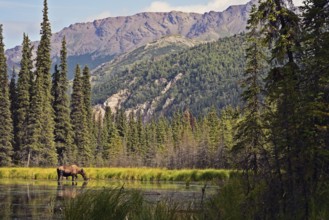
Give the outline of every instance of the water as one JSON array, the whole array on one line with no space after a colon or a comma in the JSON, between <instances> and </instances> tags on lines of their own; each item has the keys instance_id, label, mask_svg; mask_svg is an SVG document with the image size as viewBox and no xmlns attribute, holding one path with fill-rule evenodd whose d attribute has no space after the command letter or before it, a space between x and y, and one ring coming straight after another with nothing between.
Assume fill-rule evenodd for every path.
<instances>
[{"instance_id":1,"label":"water","mask_svg":"<svg viewBox=\"0 0 329 220\"><path fill-rule=\"evenodd\" d=\"M86 182L80 181L73 183L69 180L59 183L56 181L38 181L24 180L0 179L0 219L15 219L20 220L33 219L62 219L61 215L63 210L63 203L69 199L74 198L81 193L88 189L101 189L105 187L114 188L137 189L142 190L146 200L157 202L164 199L169 199L180 202L192 201L196 203L200 203L202 198L204 199L212 195L217 190L217 186L207 186L205 195L201 192L204 185L196 183L188 186L184 183L139 182L137 181L124 182L116 181L92 181Z\"/></svg>"}]
</instances>

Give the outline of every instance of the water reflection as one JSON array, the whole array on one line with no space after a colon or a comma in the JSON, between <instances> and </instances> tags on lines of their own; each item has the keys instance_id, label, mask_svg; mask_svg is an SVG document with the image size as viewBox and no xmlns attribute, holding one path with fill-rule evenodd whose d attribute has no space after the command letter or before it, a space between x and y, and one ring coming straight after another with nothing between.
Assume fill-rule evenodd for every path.
<instances>
[{"instance_id":1,"label":"water reflection","mask_svg":"<svg viewBox=\"0 0 329 220\"><path fill-rule=\"evenodd\" d=\"M56 197L57 199L61 199L74 198L85 189L88 183L87 181L84 181L81 186L78 187L78 182L64 183L59 181L58 184L57 189L57 193Z\"/></svg>"},{"instance_id":2,"label":"water reflection","mask_svg":"<svg viewBox=\"0 0 329 220\"><path fill-rule=\"evenodd\" d=\"M73 198L83 191L87 185L87 181L82 183L78 182L71 183L71 182L65 183L67 182L60 183L56 186L46 185L39 185L34 182L30 182L25 184L0 184L0 219L61 219L63 201L66 199Z\"/></svg>"},{"instance_id":3,"label":"water reflection","mask_svg":"<svg viewBox=\"0 0 329 220\"><path fill-rule=\"evenodd\" d=\"M197 204L204 196L209 196L211 193L216 191L217 187L208 186L205 195L201 190L204 185L191 183L187 187L185 183L165 183L157 182L153 183L149 182L131 181L132 182L106 181L73 182L71 181L32 181L24 180L0 179L0 219L16 219L20 220L31 219L63 219L63 205L65 201L74 198L88 189L103 189L104 187L113 188L119 188L123 186L126 189L135 189L142 190L146 200L151 202L158 201L168 198L173 199L173 201L198 201Z\"/></svg>"}]
</instances>

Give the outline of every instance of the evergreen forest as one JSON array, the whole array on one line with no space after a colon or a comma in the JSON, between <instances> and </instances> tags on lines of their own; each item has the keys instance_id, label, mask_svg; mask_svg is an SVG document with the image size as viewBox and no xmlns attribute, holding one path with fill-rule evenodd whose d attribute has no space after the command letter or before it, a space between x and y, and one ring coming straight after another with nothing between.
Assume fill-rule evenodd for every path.
<instances>
[{"instance_id":1,"label":"evergreen forest","mask_svg":"<svg viewBox=\"0 0 329 220\"><path fill-rule=\"evenodd\" d=\"M151 167L164 167L169 169L192 168L223 168L239 170L238 178L229 180L224 186L218 199L229 199L235 195L232 207L219 216L224 219L230 219L239 210L238 219L327 219L329 215L329 7L328 0L305 0L302 7L298 9L294 7L291 0L261 0L251 10L246 34L205 44L171 55L157 62L143 62L109 77L107 82L92 88L89 66L76 66L70 97L68 91L66 41L63 37L59 64L51 69L50 48L51 27L48 17L48 1L44 0L43 19L41 26L41 37L35 61L32 57L32 47L28 35L23 35L21 68L17 75L13 69L9 78L6 62L1 24L0 34L0 166L47 167L65 163L74 163L84 166ZM167 109L157 108L156 117L144 120L142 112L131 111L127 115L125 109L144 102L151 97L156 99L166 86L159 79L168 82L176 79L176 85L159 100L159 106L165 105L166 100L173 100ZM105 97L121 89L133 91L122 107L114 112L107 106L104 115L93 115L92 104L103 102ZM128 84L130 88L121 87Z\"/></svg>"},{"instance_id":2,"label":"evergreen forest","mask_svg":"<svg viewBox=\"0 0 329 220\"><path fill-rule=\"evenodd\" d=\"M130 66L127 65L125 69L118 70L102 76L98 75L93 77L92 104L99 104L105 102L108 97L120 91L127 91L129 95L125 101L121 104L124 109L129 109L139 105L150 104L150 100L157 100L152 103L154 110L153 118L162 115L172 117L175 112L187 109L196 116L205 115L213 105L218 111L226 106L230 106L235 107L240 106L241 82L245 64L245 41L246 37L244 34L220 39L215 42L204 43L194 47L156 59L152 59Z\"/></svg>"}]
</instances>

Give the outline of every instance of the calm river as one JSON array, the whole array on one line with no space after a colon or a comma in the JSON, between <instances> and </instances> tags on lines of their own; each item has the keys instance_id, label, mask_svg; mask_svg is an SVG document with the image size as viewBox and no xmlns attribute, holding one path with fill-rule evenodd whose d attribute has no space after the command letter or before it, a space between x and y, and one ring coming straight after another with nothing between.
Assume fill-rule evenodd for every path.
<instances>
[{"instance_id":1,"label":"calm river","mask_svg":"<svg viewBox=\"0 0 329 220\"><path fill-rule=\"evenodd\" d=\"M137 182L99 181L79 182L79 181L74 184L70 181L64 181L59 184L55 181L38 181L24 180L0 179L0 219L60 219L64 201L74 197L88 189L96 190L106 187L113 188L124 187L128 189L137 189L142 190L146 200L157 201L164 199L170 199L174 201L183 202L187 201L197 203L201 202L202 197L207 198L217 190L217 186L207 186L204 194L202 194L202 188L205 186L200 183L192 184L188 186L183 183L165 183Z\"/></svg>"}]
</instances>

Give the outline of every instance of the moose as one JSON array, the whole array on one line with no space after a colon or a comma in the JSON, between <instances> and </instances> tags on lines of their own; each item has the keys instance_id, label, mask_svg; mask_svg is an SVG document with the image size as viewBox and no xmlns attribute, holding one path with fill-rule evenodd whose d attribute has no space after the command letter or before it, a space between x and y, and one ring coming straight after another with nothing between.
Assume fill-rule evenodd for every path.
<instances>
[{"instance_id":1,"label":"moose","mask_svg":"<svg viewBox=\"0 0 329 220\"><path fill-rule=\"evenodd\" d=\"M65 166L66 165L57 167L58 182L59 181L63 179L63 177L67 177L72 176L72 181L73 181L78 178L78 174L79 174L83 177L86 182L88 179L86 175L86 173L83 168L79 168L77 165L73 165Z\"/></svg>"}]
</instances>

